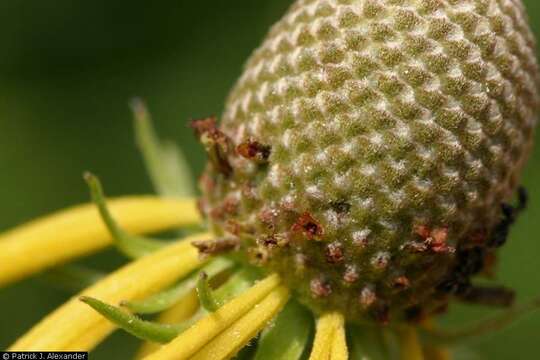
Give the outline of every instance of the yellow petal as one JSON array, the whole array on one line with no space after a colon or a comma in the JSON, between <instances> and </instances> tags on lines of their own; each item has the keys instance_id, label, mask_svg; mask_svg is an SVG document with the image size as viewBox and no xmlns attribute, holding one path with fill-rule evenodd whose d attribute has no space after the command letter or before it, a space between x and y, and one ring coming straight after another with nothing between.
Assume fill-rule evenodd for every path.
<instances>
[{"instance_id":1,"label":"yellow petal","mask_svg":"<svg viewBox=\"0 0 540 360\"><path fill-rule=\"evenodd\" d=\"M345 339L344 324L344 317L339 313L333 312L324 314L318 319L315 338L312 351L310 356L310 360L318 360L347 359L348 355Z\"/></svg>"},{"instance_id":2,"label":"yellow petal","mask_svg":"<svg viewBox=\"0 0 540 360\"><path fill-rule=\"evenodd\" d=\"M114 304L124 300L131 300L151 295L170 285L179 278L189 273L202 264L197 251L191 244L192 241L209 239L213 235L207 234L198 234L172 244L158 251L131 263L108 276L72 299L44 319L13 345L9 350L16 351L53 351L70 350L89 351L111 332L115 327L95 311L78 300L79 296L88 296L97 298L105 302Z\"/></svg>"},{"instance_id":3,"label":"yellow petal","mask_svg":"<svg viewBox=\"0 0 540 360\"><path fill-rule=\"evenodd\" d=\"M169 324L180 323L185 320L189 319L196 311L199 307L199 303L196 291L193 290L170 309L163 312L157 319L158 323ZM162 347L161 344L150 342L144 342L137 354L137 359L141 359Z\"/></svg>"},{"instance_id":4,"label":"yellow petal","mask_svg":"<svg viewBox=\"0 0 540 360\"><path fill-rule=\"evenodd\" d=\"M287 288L280 286L269 294L269 295L245 315L206 345L190 359L195 360L221 360L228 359L235 355L254 338L283 307L289 299L289 292Z\"/></svg>"},{"instance_id":5,"label":"yellow petal","mask_svg":"<svg viewBox=\"0 0 540 360\"><path fill-rule=\"evenodd\" d=\"M333 360L348 360L348 350L346 342L346 338L344 322L343 316L340 316L340 322L336 328L332 345L332 349L330 358Z\"/></svg>"},{"instance_id":6,"label":"yellow petal","mask_svg":"<svg viewBox=\"0 0 540 360\"><path fill-rule=\"evenodd\" d=\"M157 360L172 359L176 360L187 359L194 355L217 336L224 331L258 304L271 292L279 286L280 282L279 276L274 274L259 282L247 291L229 302L216 311L202 319L187 330L170 343L164 346L158 351L144 359L151 360Z\"/></svg>"},{"instance_id":7,"label":"yellow petal","mask_svg":"<svg viewBox=\"0 0 540 360\"><path fill-rule=\"evenodd\" d=\"M102 221L94 204L87 204L65 210L18 227L6 233L0 235L0 287L38 272L44 269L99 250L111 244L112 238ZM128 197L111 200L109 204L112 213L120 226L130 233L139 234L155 232L190 224L198 223L200 219L193 199L179 200L165 199L148 196Z\"/></svg>"},{"instance_id":8,"label":"yellow petal","mask_svg":"<svg viewBox=\"0 0 540 360\"><path fill-rule=\"evenodd\" d=\"M423 360L424 358L422 350L417 331L411 327L407 327L407 328L400 330L399 333L400 351L402 360Z\"/></svg>"}]
</instances>

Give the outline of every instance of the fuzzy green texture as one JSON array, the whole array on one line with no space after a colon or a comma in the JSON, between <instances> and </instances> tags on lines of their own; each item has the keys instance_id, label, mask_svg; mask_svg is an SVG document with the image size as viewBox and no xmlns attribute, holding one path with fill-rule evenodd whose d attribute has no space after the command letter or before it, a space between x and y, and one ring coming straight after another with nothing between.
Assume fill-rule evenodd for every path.
<instances>
[{"instance_id":1,"label":"fuzzy green texture","mask_svg":"<svg viewBox=\"0 0 540 360\"><path fill-rule=\"evenodd\" d=\"M316 311L339 309L352 321L402 319L412 312L432 313L449 302L450 295L439 290L442 283L455 271L461 250L481 246L483 259L496 251L484 248L501 217L500 205L512 198L519 182L520 172L531 149L539 97L539 76L535 53L535 41L528 25L524 7L518 0L298 0L268 34L261 47L255 51L229 97L219 129L199 131L212 160L201 180L203 194L201 209L219 234L240 239L240 249L251 261L271 271L278 271L302 301Z\"/></svg>"}]
</instances>

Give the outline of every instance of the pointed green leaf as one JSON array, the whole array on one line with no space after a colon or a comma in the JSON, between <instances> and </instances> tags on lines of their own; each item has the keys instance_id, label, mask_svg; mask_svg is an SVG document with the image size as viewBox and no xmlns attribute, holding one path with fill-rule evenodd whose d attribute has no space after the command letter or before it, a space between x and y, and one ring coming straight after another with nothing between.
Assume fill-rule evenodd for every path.
<instances>
[{"instance_id":1,"label":"pointed green leaf","mask_svg":"<svg viewBox=\"0 0 540 360\"><path fill-rule=\"evenodd\" d=\"M314 321L313 317L309 311L292 299L284 308L271 325L262 333L255 358L255 360L297 360L301 358L313 333Z\"/></svg>"},{"instance_id":2,"label":"pointed green leaf","mask_svg":"<svg viewBox=\"0 0 540 360\"><path fill-rule=\"evenodd\" d=\"M174 197L189 197L194 196L195 192L193 181L192 173L188 164L186 158L180 149L176 144L169 142L161 142L156 134L152 124L151 117L144 103L139 99L134 99L131 105L134 114L135 122L135 133L137 142L143 156L148 173L156 190L160 195Z\"/></svg>"},{"instance_id":3,"label":"pointed green leaf","mask_svg":"<svg viewBox=\"0 0 540 360\"><path fill-rule=\"evenodd\" d=\"M92 198L98 209L101 217L104 223L113 237L114 243L118 250L127 256L134 259L144 256L161 248L165 245L163 242L147 238L130 235L120 228L109 211L106 202L105 197L101 183L97 177L90 173L85 173L84 178L88 185L89 186Z\"/></svg>"}]
</instances>

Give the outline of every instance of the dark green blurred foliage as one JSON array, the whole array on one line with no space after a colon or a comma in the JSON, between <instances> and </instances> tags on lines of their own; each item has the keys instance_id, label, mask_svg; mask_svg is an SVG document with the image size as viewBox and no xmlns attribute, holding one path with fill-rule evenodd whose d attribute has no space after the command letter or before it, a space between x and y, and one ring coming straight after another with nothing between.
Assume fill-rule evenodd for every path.
<instances>
[{"instance_id":1,"label":"dark green blurred foliage","mask_svg":"<svg viewBox=\"0 0 540 360\"><path fill-rule=\"evenodd\" d=\"M0 230L63 207L88 200L87 190L82 179L82 171L91 170L100 176L109 195L148 193L151 188L134 144L128 101L134 96L142 96L149 105L160 133L181 143L197 174L203 168L204 156L187 126L188 119L220 113L229 88L240 73L243 62L260 41L271 24L280 17L292 0L256 0L143 1L3 0L0 8ZM520 301L540 292L540 149L536 149L523 180L531 192L531 206L512 232L511 240L501 253L498 281L517 289ZM69 294L46 284L43 279L34 278L0 291L0 349L4 348L42 317L66 300ZM486 359L521 359L536 358L540 329L540 313L520 321L508 330L472 343L472 348ZM94 359L125 358L136 350L136 341L122 334L116 334L95 352ZM492 311L456 306L444 321L451 325L474 320ZM83 261L101 269L111 269L124 261L111 250ZM533 28L540 34L540 1L526 0Z\"/></svg>"}]
</instances>

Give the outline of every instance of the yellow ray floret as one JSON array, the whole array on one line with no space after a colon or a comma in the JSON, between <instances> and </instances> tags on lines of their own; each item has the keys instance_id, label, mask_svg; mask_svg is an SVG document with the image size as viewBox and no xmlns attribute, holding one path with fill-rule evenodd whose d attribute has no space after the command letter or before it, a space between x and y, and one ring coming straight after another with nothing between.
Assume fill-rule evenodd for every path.
<instances>
[{"instance_id":1,"label":"yellow ray floret","mask_svg":"<svg viewBox=\"0 0 540 360\"><path fill-rule=\"evenodd\" d=\"M190 359L195 360L218 360L229 359L237 353L267 325L270 320L274 318L287 302L289 295L287 288L280 286L269 294L266 298L259 303L254 308L206 345Z\"/></svg>"},{"instance_id":2,"label":"yellow ray floret","mask_svg":"<svg viewBox=\"0 0 540 360\"><path fill-rule=\"evenodd\" d=\"M94 204L87 204L68 209L18 227L10 231L0 235L0 286L4 285L74 258L95 252L111 244L112 238L102 221ZM139 234L161 231L181 226L198 223L200 219L193 199L180 200L166 199L149 196L119 198L109 202L110 210L121 227L130 233Z\"/></svg>"},{"instance_id":3,"label":"yellow ray floret","mask_svg":"<svg viewBox=\"0 0 540 360\"><path fill-rule=\"evenodd\" d=\"M334 338L332 343L331 360L348 360L348 351L346 341L346 337L344 324L344 320L342 316L340 316L341 320L336 329L334 334Z\"/></svg>"},{"instance_id":4,"label":"yellow ray floret","mask_svg":"<svg viewBox=\"0 0 540 360\"><path fill-rule=\"evenodd\" d=\"M310 360L348 360L348 352L345 337L344 319L342 314L335 312L322 315L318 320L317 325L316 334Z\"/></svg>"},{"instance_id":5,"label":"yellow ray floret","mask_svg":"<svg viewBox=\"0 0 540 360\"><path fill-rule=\"evenodd\" d=\"M399 331L399 336L401 359L404 360L423 360L424 358L422 349L421 344L418 337L418 332L412 327L408 327Z\"/></svg>"},{"instance_id":6,"label":"yellow ray floret","mask_svg":"<svg viewBox=\"0 0 540 360\"><path fill-rule=\"evenodd\" d=\"M243 294L232 300L213 313L202 319L187 330L174 340L146 358L146 360L180 360L189 359L215 340L218 345L224 340L217 335L226 334L237 321L245 316L253 310L262 309L256 314L259 316L266 311L267 314L276 313L288 297L287 291L279 287L280 283L280 279L278 275L272 275L267 278L259 282ZM239 326L245 326L244 322ZM235 349L238 346L232 345ZM263 305L260 304L267 300ZM235 336L241 336L239 333Z\"/></svg>"},{"instance_id":7,"label":"yellow ray floret","mask_svg":"<svg viewBox=\"0 0 540 360\"><path fill-rule=\"evenodd\" d=\"M113 273L73 298L43 320L30 331L11 346L10 351L65 351L70 350L89 351L114 329L114 325L92 309L78 300L79 296L88 296L97 298L105 302L114 304L124 300L131 300L151 295L170 285L179 278L189 273L202 264L197 251L191 244L192 241L209 239L212 235L206 233L191 236L182 241L174 243L158 251L136 261Z\"/></svg>"}]
</instances>

